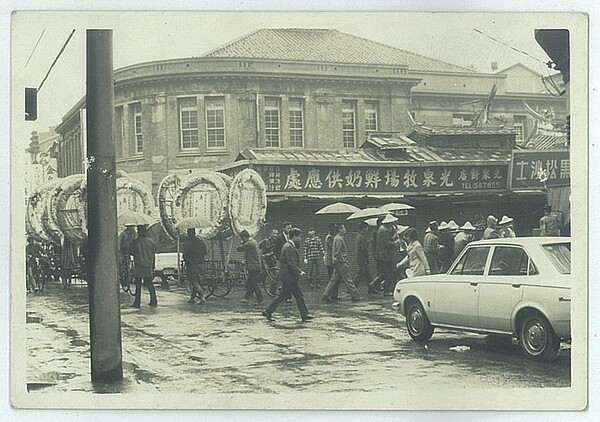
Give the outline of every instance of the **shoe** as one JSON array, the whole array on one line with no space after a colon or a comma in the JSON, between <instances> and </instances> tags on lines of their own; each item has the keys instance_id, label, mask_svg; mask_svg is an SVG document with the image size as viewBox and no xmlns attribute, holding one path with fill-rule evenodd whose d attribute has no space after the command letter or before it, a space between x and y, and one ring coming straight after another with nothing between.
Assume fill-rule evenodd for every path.
<instances>
[{"instance_id":1,"label":"shoe","mask_svg":"<svg viewBox=\"0 0 600 422\"><path fill-rule=\"evenodd\" d=\"M191 298L193 299L188 300L188 303L194 304L195 303L195 299Z\"/></svg>"},{"instance_id":2,"label":"shoe","mask_svg":"<svg viewBox=\"0 0 600 422\"><path fill-rule=\"evenodd\" d=\"M256 305L261 305L265 303L265 301L263 300L256 302Z\"/></svg>"},{"instance_id":3,"label":"shoe","mask_svg":"<svg viewBox=\"0 0 600 422\"><path fill-rule=\"evenodd\" d=\"M206 298L204 296L200 296L199 299L198 304L200 304L200 305L205 303L206 302Z\"/></svg>"},{"instance_id":4,"label":"shoe","mask_svg":"<svg viewBox=\"0 0 600 422\"><path fill-rule=\"evenodd\" d=\"M333 300L329 297L325 295L322 295L321 299L326 302L329 303L333 302Z\"/></svg>"},{"instance_id":5,"label":"shoe","mask_svg":"<svg viewBox=\"0 0 600 422\"><path fill-rule=\"evenodd\" d=\"M241 300L241 304L242 303L246 304L249 303L249 300L245 298Z\"/></svg>"},{"instance_id":6,"label":"shoe","mask_svg":"<svg viewBox=\"0 0 600 422\"><path fill-rule=\"evenodd\" d=\"M306 316L302 318L302 322L306 322L310 320L313 320L314 318L314 316L310 315L306 315Z\"/></svg>"},{"instance_id":7,"label":"shoe","mask_svg":"<svg viewBox=\"0 0 600 422\"><path fill-rule=\"evenodd\" d=\"M156 303L149 303L149 306L152 307L156 307L159 305Z\"/></svg>"},{"instance_id":8,"label":"shoe","mask_svg":"<svg viewBox=\"0 0 600 422\"><path fill-rule=\"evenodd\" d=\"M354 302L363 301L364 299L364 297L357 297L350 299Z\"/></svg>"},{"instance_id":9,"label":"shoe","mask_svg":"<svg viewBox=\"0 0 600 422\"><path fill-rule=\"evenodd\" d=\"M129 307L139 309L142 307L139 305L133 304Z\"/></svg>"},{"instance_id":10,"label":"shoe","mask_svg":"<svg viewBox=\"0 0 600 422\"><path fill-rule=\"evenodd\" d=\"M262 311L261 315L265 317L268 321L272 321L275 319L272 317L272 313L266 310Z\"/></svg>"},{"instance_id":11,"label":"shoe","mask_svg":"<svg viewBox=\"0 0 600 422\"><path fill-rule=\"evenodd\" d=\"M293 303L293 300L290 298L289 298L285 300L287 304L288 303Z\"/></svg>"}]
</instances>

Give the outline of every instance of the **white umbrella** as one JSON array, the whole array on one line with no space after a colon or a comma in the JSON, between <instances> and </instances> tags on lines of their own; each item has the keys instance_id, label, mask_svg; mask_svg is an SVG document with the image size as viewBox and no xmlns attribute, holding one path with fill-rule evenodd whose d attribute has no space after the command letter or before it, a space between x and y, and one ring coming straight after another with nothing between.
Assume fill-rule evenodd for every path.
<instances>
[{"instance_id":1,"label":"white umbrella","mask_svg":"<svg viewBox=\"0 0 600 422\"><path fill-rule=\"evenodd\" d=\"M341 202L336 202L338 203L331 204L324 207L317 211L315 214L319 215L330 214L350 214L356 212L360 210L358 207L348 204Z\"/></svg>"},{"instance_id":2,"label":"white umbrella","mask_svg":"<svg viewBox=\"0 0 600 422\"><path fill-rule=\"evenodd\" d=\"M407 210L414 209L414 207L410 205L406 204L398 203L389 203L380 207L381 209L386 211L387 212L391 212L403 210Z\"/></svg>"},{"instance_id":3,"label":"white umbrella","mask_svg":"<svg viewBox=\"0 0 600 422\"><path fill-rule=\"evenodd\" d=\"M176 223L175 226L178 229L187 229L191 228L198 229L205 229L212 228L213 224L209 221L201 217L189 217L181 220Z\"/></svg>"},{"instance_id":4,"label":"white umbrella","mask_svg":"<svg viewBox=\"0 0 600 422\"><path fill-rule=\"evenodd\" d=\"M383 210L379 208L366 208L355 212L348 217L347 220L360 219L362 218L367 219L373 217L377 217L382 216L387 214L388 212Z\"/></svg>"},{"instance_id":5,"label":"white umbrella","mask_svg":"<svg viewBox=\"0 0 600 422\"><path fill-rule=\"evenodd\" d=\"M378 217L374 217L366 220L365 221L366 224L372 227L375 227L377 224Z\"/></svg>"},{"instance_id":6,"label":"white umbrella","mask_svg":"<svg viewBox=\"0 0 600 422\"><path fill-rule=\"evenodd\" d=\"M128 210L123 212L118 215L118 224L123 226L134 225L149 225L154 223L155 221L153 218L145 214L134 211Z\"/></svg>"}]
</instances>

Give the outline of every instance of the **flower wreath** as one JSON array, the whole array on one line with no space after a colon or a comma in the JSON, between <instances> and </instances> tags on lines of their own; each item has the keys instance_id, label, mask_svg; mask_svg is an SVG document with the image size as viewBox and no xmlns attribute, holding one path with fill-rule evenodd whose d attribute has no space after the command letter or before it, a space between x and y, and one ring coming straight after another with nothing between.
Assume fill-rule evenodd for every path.
<instances>
[{"instance_id":1,"label":"flower wreath","mask_svg":"<svg viewBox=\"0 0 600 422\"><path fill-rule=\"evenodd\" d=\"M244 230L248 231L251 236L255 236L265 223L267 204L266 187L264 182L260 175L254 170L250 169L245 169L236 175L231 184L229 195L229 203L228 212L234 234L238 234ZM252 203L242 203L242 188L249 185L256 191ZM244 207L253 207L249 214L252 221L242 221L239 215L243 208L245 212L249 212Z\"/></svg>"},{"instance_id":2,"label":"flower wreath","mask_svg":"<svg viewBox=\"0 0 600 422\"><path fill-rule=\"evenodd\" d=\"M64 236L75 243L78 244L87 238L87 217L86 213L87 207L87 190L84 176L80 174L69 176L63 180L60 189L56 202L56 213L58 225ZM75 210L78 212L79 219L78 224L74 224L70 212ZM68 206L73 204L74 200L76 203L76 208L69 208Z\"/></svg>"},{"instance_id":3,"label":"flower wreath","mask_svg":"<svg viewBox=\"0 0 600 422\"><path fill-rule=\"evenodd\" d=\"M219 232L220 227L226 222L228 203L229 198L227 185L223 177L215 172L204 170L191 173L181 180L181 184L173 207L173 218L175 223L182 220L184 218L182 206L185 200L193 188L203 184L209 185L215 189L217 193L219 202L219 213L216 219L205 218L213 224L210 228L202 229L198 235L208 239L214 238Z\"/></svg>"}]
</instances>

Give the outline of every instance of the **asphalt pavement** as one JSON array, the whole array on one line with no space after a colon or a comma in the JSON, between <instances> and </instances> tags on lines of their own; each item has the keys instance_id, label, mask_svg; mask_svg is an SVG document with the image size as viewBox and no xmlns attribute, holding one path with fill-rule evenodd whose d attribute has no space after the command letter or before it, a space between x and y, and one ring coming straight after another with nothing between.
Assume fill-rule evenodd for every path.
<instances>
[{"instance_id":1,"label":"asphalt pavement","mask_svg":"<svg viewBox=\"0 0 600 422\"><path fill-rule=\"evenodd\" d=\"M437 330L428 344L422 345L411 340L404 326L404 319L392 305L392 297L365 294L365 301L352 302L346 292L337 305L320 301L321 291L303 286L309 310L317 318L307 323L301 322L296 303L283 303L274 315L275 321L269 322L259 314L265 305L241 303L243 288L238 286L225 298L211 298L203 305L187 303L188 293L182 288L158 289L158 308L148 307L149 295L144 289L141 309L131 309L132 296L121 292L121 311L124 382L114 385L95 385L90 382L90 362L87 288L83 284L64 290L51 283L43 293L27 294L27 383L30 392L157 392L212 393L367 392L391 390L407 383L454 388L492 388L567 387L571 384L570 347L564 344L555 363L541 363L530 360L521 355L516 341L498 344L483 335Z\"/></svg>"}]
</instances>

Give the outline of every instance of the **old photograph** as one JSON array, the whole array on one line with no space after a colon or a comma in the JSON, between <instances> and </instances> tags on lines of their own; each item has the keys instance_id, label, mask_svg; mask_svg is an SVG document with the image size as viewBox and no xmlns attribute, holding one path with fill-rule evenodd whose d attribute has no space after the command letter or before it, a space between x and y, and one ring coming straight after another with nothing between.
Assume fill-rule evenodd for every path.
<instances>
[{"instance_id":1,"label":"old photograph","mask_svg":"<svg viewBox=\"0 0 600 422\"><path fill-rule=\"evenodd\" d=\"M501 14L17 11L11 18L11 401L18 408L341 409L455 409L582 410L587 404L587 215L587 77L587 16L580 14L505 13Z\"/></svg>"}]
</instances>

